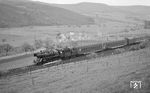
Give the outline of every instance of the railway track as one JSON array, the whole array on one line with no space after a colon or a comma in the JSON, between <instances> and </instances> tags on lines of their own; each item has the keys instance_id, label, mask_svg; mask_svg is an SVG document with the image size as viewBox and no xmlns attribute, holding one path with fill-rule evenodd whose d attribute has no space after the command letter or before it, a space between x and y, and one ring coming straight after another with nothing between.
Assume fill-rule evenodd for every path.
<instances>
[{"instance_id":1,"label":"railway track","mask_svg":"<svg viewBox=\"0 0 150 93\"><path fill-rule=\"evenodd\" d=\"M54 66L58 66L59 65L68 63L81 61L83 60L87 60L93 58L93 56L84 55L70 59L66 60L63 60L59 61L44 65L39 66L33 65L31 65L23 67L12 69L5 71L0 73L0 78L6 77L8 76L19 75L25 73L31 72L37 70L46 68ZM96 57L102 57L109 56L113 54L113 55L122 53L122 52L122 51L117 51L116 49L122 49L126 50L124 51L123 52L125 52L132 51L128 49L132 46L138 45L137 46L140 44L135 44L133 45L126 45L119 48L105 50L103 51L98 51L94 53L98 56Z\"/></svg>"}]
</instances>

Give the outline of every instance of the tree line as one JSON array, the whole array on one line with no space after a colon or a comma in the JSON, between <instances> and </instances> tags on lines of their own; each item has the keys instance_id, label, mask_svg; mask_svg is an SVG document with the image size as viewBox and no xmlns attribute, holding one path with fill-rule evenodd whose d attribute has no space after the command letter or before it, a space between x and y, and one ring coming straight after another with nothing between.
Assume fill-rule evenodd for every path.
<instances>
[{"instance_id":1,"label":"tree line","mask_svg":"<svg viewBox=\"0 0 150 93\"><path fill-rule=\"evenodd\" d=\"M51 48L55 47L54 46L54 44L52 40L47 39L45 40L36 40L35 39L34 44L30 44L26 42L25 42L20 46L19 47L15 47L11 45L10 44L5 42L5 43L0 45L0 56L5 56L17 54L27 52L31 52L38 49L44 47L48 49Z\"/></svg>"},{"instance_id":2,"label":"tree line","mask_svg":"<svg viewBox=\"0 0 150 93\"><path fill-rule=\"evenodd\" d=\"M72 42L74 41L69 40L69 42L54 42L51 38L47 38L44 40L40 40L42 39L36 40L35 40L33 44L29 44L28 42L24 42L21 46L17 47L15 47L11 45L8 43L7 44L7 40L3 39L2 42L3 40L3 44L0 45L0 57L3 56L13 55L26 52L30 52L34 51L43 47L47 49L53 49L60 48L69 47L73 47L78 45L77 42Z\"/></svg>"}]
</instances>

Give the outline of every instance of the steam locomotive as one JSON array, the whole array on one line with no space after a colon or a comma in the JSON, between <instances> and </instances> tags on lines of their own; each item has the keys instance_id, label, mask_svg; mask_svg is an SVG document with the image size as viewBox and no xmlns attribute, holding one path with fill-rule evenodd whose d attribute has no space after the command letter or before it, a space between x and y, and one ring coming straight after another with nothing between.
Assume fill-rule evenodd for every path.
<instances>
[{"instance_id":1,"label":"steam locomotive","mask_svg":"<svg viewBox=\"0 0 150 93\"><path fill-rule=\"evenodd\" d=\"M92 45L79 47L69 48L67 47L63 49L59 49L47 50L35 53L34 52L34 57L36 57L36 60L34 60L34 64L37 65L42 65L46 63L53 62L53 61L61 59L61 60L68 59L75 57L82 56L80 55L85 55L96 52L101 51L107 50L110 49L114 49L122 47L128 45L137 44L142 42L146 40L149 40L150 38L149 36L144 36L146 37L131 38L133 39L126 38L123 40L121 40L110 42L101 43Z\"/></svg>"}]
</instances>

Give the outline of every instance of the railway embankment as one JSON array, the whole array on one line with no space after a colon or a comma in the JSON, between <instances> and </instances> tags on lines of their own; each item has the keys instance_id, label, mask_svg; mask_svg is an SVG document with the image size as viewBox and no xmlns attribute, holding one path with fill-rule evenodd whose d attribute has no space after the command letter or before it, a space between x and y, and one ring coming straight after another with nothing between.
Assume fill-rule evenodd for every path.
<instances>
[{"instance_id":1,"label":"railway embankment","mask_svg":"<svg viewBox=\"0 0 150 93\"><path fill-rule=\"evenodd\" d=\"M57 66L61 64L71 63L75 62L75 63L80 61L83 60L87 60L98 57L105 57L113 55L120 54L126 52L128 52L138 50L145 48L148 48L150 44L148 43L150 42L145 42L147 43L142 43L134 45L131 45L125 46L121 48L115 49L111 49L104 51L96 52L96 54L93 54L97 56L83 56L67 60L65 60L59 61L44 65L38 66L32 65L23 67L17 68L12 69L1 72L1 75L2 77L20 74L26 73L41 69L48 68L53 66Z\"/></svg>"}]
</instances>

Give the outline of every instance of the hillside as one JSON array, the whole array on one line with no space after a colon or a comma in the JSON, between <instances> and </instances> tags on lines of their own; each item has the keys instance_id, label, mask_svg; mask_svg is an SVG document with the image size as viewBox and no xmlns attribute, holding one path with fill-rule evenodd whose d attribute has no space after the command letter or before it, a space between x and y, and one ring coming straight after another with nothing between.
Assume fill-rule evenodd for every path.
<instances>
[{"instance_id":1,"label":"hillside","mask_svg":"<svg viewBox=\"0 0 150 93\"><path fill-rule=\"evenodd\" d=\"M0 27L13 27L28 26L32 26L37 25L35 26L42 25L71 25L73 24L78 25L85 24L89 24L93 23L93 20L89 17L73 12L69 10L64 9L53 6L51 6L48 4L36 2L25 0L26 1L20 0L12 0L14 1L8 0L0 0Z\"/></svg>"},{"instance_id":2,"label":"hillside","mask_svg":"<svg viewBox=\"0 0 150 93\"><path fill-rule=\"evenodd\" d=\"M146 19L147 19L150 14L150 6L112 6L104 4L99 3L95 3L83 2L84 3L72 4L55 4L54 6L60 7L66 9L76 12L81 14L90 16L95 17L96 17L97 14L101 19L106 19L112 21L112 19L118 21L116 20L135 22L140 22Z\"/></svg>"}]
</instances>

